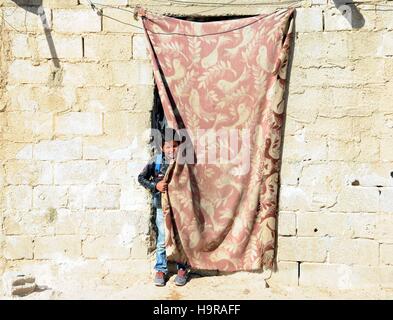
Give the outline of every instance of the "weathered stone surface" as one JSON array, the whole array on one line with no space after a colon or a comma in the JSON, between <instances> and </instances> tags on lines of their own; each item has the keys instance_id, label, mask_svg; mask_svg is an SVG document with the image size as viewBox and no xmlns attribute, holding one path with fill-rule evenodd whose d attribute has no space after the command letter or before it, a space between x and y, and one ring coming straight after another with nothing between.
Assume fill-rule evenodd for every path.
<instances>
[{"instance_id":1,"label":"weathered stone surface","mask_svg":"<svg viewBox=\"0 0 393 320\"><path fill-rule=\"evenodd\" d=\"M294 213L290 213L280 212L279 214L278 225L278 229L279 235L290 236L296 235L296 216Z\"/></svg>"},{"instance_id":2,"label":"weathered stone surface","mask_svg":"<svg viewBox=\"0 0 393 320\"><path fill-rule=\"evenodd\" d=\"M62 83L65 83L70 86L80 87L101 86L108 86L112 84L112 78L109 72L109 69L107 65L103 63L89 62L85 62L77 64L67 62L62 64L62 68L63 76Z\"/></svg>"},{"instance_id":3,"label":"weathered stone surface","mask_svg":"<svg viewBox=\"0 0 393 320\"><path fill-rule=\"evenodd\" d=\"M148 59L148 54L146 40L144 36L142 35L134 35L132 39L133 46L132 44L133 53L132 55L133 59Z\"/></svg>"},{"instance_id":4,"label":"weathered stone surface","mask_svg":"<svg viewBox=\"0 0 393 320\"><path fill-rule=\"evenodd\" d=\"M80 35L72 36L56 35L51 37L53 44L49 42L46 36L39 36L37 39L36 37L38 54L40 58L65 59L81 59L83 50L82 45L82 38Z\"/></svg>"},{"instance_id":5,"label":"weathered stone surface","mask_svg":"<svg viewBox=\"0 0 393 320\"><path fill-rule=\"evenodd\" d=\"M56 163L54 170L54 180L55 184L91 184L91 188L94 188L96 184L100 182L102 178L105 174L105 162L101 161L89 160L76 160L60 163Z\"/></svg>"},{"instance_id":6,"label":"weathered stone surface","mask_svg":"<svg viewBox=\"0 0 393 320\"><path fill-rule=\"evenodd\" d=\"M130 247L123 245L119 239L113 237L103 236L101 237L90 237L83 241L83 256L87 258L98 258L103 260L114 259L125 259L129 258L130 254Z\"/></svg>"},{"instance_id":7,"label":"weathered stone surface","mask_svg":"<svg viewBox=\"0 0 393 320\"><path fill-rule=\"evenodd\" d=\"M6 182L13 185L28 185L51 184L53 179L52 166L49 161L39 161L15 160L11 160L5 163Z\"/></svg>"},{"instance_id":8,"label":"weathered stone surface","mask_svg":"<svg viewBox=\"0 0 393 320\"><path fill-rule=\"evenodd\" d=\"M277 263L277 268L276 272L273 272L271 276L267 281L267 282L270 287L279 286L289 286L294 287L298 285L298 263L296 262L291 262L281 261Z\"/></svg>"},{"instance_id":9,"label":"weathered stone surface","mask_svg":"<svg viewBox=\"0 0 393 320\"><path fill-rule=\"evenodd\" d=\"M325 31L337 31L358 29L365 30L374 30L376 21L376 16L374 12L364 10L360 12L353 4L342 4L337 8L333 6L324 12L325 24Z\"/></svg>"},{"instance_id":10,"label":"weathered stone surface","mask_svg":"<svg viewBox=\"0 0 393 320\"><path fill-rule=\"evenodd\" d=\"M35 4L30 2L24 4L27 5L31 4L30 6L16 7L18 8L11 7L7 7L3 9L3 13L7 18L7 22L4 27L9 30L19 30L22 32L38 32L43 33L45 28L51 28L52 24L51 13L50 9L44 7L43 9L38 7L39 3L36 3L37 6L31 6Z\"/></svg>"},{"instance_id":11,"label":"weathered stone surface","mask_svg":"<svg viewBox=\"0 0 393 320\"><path fill-rule=\"evenodd\" d=\"M377 212L379 209L379 193L377 188L357 187L351 186L342 190L342 191L338 196L337 204L333 209L345 212Z\"/></svg>"},{"instance_id":12,"label":"weathered stone surface","mask_svg":"<svg viewBox=\"0 0 393 320\"><path fill-rule=\"evenodd\" d=\"M29 210L32 206L32 187L27 185L18 185L16 186L10 186L6 187L4 191L5 195L5 201L4 206L5 204L6 208L13 209L24 209Z\"/></svg>"},{"instance_id":13,"label":"weathered stone surface","mask_svg":"<svg viewBox=\"0 0 393 320\"><path fill-rule=\"evenodd\" d=\"M381 262L384 264L389 265L393 265L393 244L381 244L380 247L380 254Z\"/></svg>"},{"instance_id":14,"label":"weathered stone surface","mask_svg":"<svg viewBox=\"0 0 393 320\"><path fill-rule=\"evenodd\" d=\"M57 117L55 121L56 125L55 131L57 134L70 135L98 135L102 134L102 113L84 112L71 112Z\"/></svg>"},{"instance_id":15,"label":"weathered stone surface","mask_svg":"<svg viewBox=\"0 0 393 320\"><path fill-rule=\"evenodd\" d=\"M58 208L67 206L68 196L68 188L65 186L38 186L33 189L33 208Z\"/></svg>"},{"instance_id":16,"label":"weathered stone surface","mask_svg":"<svg viewBox=\"0 0 393 320\"><path fill-rule=\"evenodd\" d=\"M53 118L52 114L48 113L36 112L7 112L7 126L3 134L3 138L11 141L18 142L34 142L40 139L50 139L53 134Z\"/></svg>"},{"instance_id":17,"label":"weathered stone surface","mask_svg":"<svg viewBox=\"0 0 393 320\"><path fill-rule=\"evenodd\" d=\"M95 60L130 60L132 55L132 38L127 35L89 35L84 38L84 57Z\"/></svg>"},{"instance_id":18,"label":"weathered stone surface","mask_svg":"<svg viewBox=\"0 0 393 320\"><path fill-rule=\"evenodd\" d=\"M81 239L77 236L68 236L64 235L62 236L58 236L46 237L39 237L35 239L34 254L34 259L52 259L57 261L61 261L63 259L75 259L81 255Z\"/></svg>"},{"instance_id":19,"label":"weathered stone surface","mask_svg":"<svg viewBox=\"0 0 393 320\"><path fill-rule=\"evenodd\" d=\"M53 160L60 161L82 159L82 138L74 138L76 139L64 140L58 140L42 141L38 143L34 146L33 157L38 160Z\"/></svg>"},{"instance_id":20,"label":"weathered stone surface","mask_svg":"<svg viewBox=\"0 0 393 320\"><path fill-rule=\"evenodd\" d=\"M141 21L133 18L134 1L95 1L104 14L101 18L86 2L55 0L13 1L0 1L4 23L1 31L0 62L0 226L0 272L18 267L48 281L74 281L73 285L84 286L78 282L121 285L123 280L133 282L136 273L152 273L155 255L146 253L151 230L151 195L138 184L137 177L151 155L147 144L154 101L154 81ZM280 177L278 225L278 272L272 274L270 286L318 286L343 289L377 287L392 288L393 200L393 117L391 105L393 100L393 49L392 44L393 16L392 12L376 10L365 3L357 7L364 19L364 26L358 16L350 25L345 13L326 0L313 0L310 7L297 8L295 44L288 91ZM252 14L274 10L265 6L226 6L218 7L207 15ZM184 15L200 13L205 7L172 4L148 7L157 12ZM46 34L37 8L42 2L50 31Z\"/></svg>"},{"instance_id":21,"label":"weathered stone surface","mask_svg":"<svg viewBox=\"0 0 393 320\"><path fill-rule=\"evenodd\" d=\"M344 214L340 213L327 213L324 212L306 213L301 212L296 215L297 227L297 232L298 236L312 236L316 237L333 236L350 236L352 233L351 224L348 220L348 216Z\"/></svg>"},{"instance_id":22,"label":"weathered stone surface","mask_svg":"<svg viewBox=\"0 0 393 320\"><path fill-rule=\"evenodd\" d=\"M315 7L317 8L313 8L305 9L301 8L297 10L297 21L299 21L300 22L296 24L296 30L299 32L309 32L322 31L323 21L322 12L321 8Z\"/></svg>"},{"instance_id":23,"label":"weathered stone surface","mask_svg":"<svg viewBox=\"0 0 393 320\"><path fill-rule=\"evenodd\" d=\"M141 19L138 21L134 21L132 12L122 11L124 10L119 10L115 8L104 8L103 30L108 32L123 33L143 33L143 29Z\"/></svg>"},{"instance_id":24,"label":"weathered stone surface","mask_svg":"<svg viewBox=\"0 0 393 320\"><path fill-rule=\"evenodd\" d=\"M101 31L101 19L93 10L89 9L83 9L81 10L75 9L71 10L53 10L53 29L58 32L71 33L92 32L97 32Z\"/></svg>"},{"instance_id":25,"label":"weathered stone surface","mask_svg":"<svg viewBox=\"0 0 393 320\"><path fill-rule=\"evenodd\" d=\"M140 61L136 62L135 59L132 63L127 61L128 62L120 61L116 62L111 62L109 66L111 76L113 80L112 85L118 86L127 85L153 85L153 74L152 67L150 63L146 61Z\"/></svg>"},{"instance_id":26,"label":"weathered stone surface","mask_svg":"<svg viewBox=\"0 0 393 320\"><path fill-rule=\"evenodd\" d=\"M326 239L320 239L312 237L279 237L278 244L278 257L280 261L296 261L319 262L325 262L327 255L327 243Z\"/></svg>"},{"instance_id":27,"label":"weathered stone surface","mask_svg":"<svg viewBox=\"0 0 393 320\"><path fill-rule=\"evenodd\" d=\"M90 190L86 190L84 194L84 203L86 208L91 208L118 209L120 206L120 186L116 185L97 185L94 189Z\"/></svg>"},{"instance_id":28,"label":"weathered stone surface","mask_svg":"<svg viewBox=\"0 0 393 320\"><path fill-rule=\"evenodd\" d=\"M76 103L76 99L75 88L70 86L62 87L51 87L32 85L25 85L7 86L8 96L11 98L7 109L11 111L29 111L34 112L39 111L44 113L57 112L61 112L71 110L72 106Z\"/></svg>"},{"instance_id":29,"label":"weathered stone surface","mask_svg":"<svg viewBox=\"0 0 393 320\"><path fill-rule=\"evenodd\" d=\"M37 65L33 65L30 61L26 60L14 60L11 64L9 68L9 84L45 84L48 80L50 73L50 66L46 63Z\"/></svg>"},{"instance_id":30,"label":"weathered stone surface","mask_svg":"<svg viewBox=\"0 0 393 320\"><path fill-rule=\"evenodd\" d=\"M300 267L300 275L299 284L302 286L311 286L343 289L356 288L368 288L391 287L392 283L392 273L393 268L389 267L384 267L350 266L342 264L331 264L309 263L302 263Z\"/></svg>"},{"instance_id":31,"label":"weathered stone surface","mask_svg":"<svg viewBox=\"0 0 393 320\"><path fill-rule=\"evenodd\" d=\"M5 242L4 255L6 259L14 260L17 259L33 259L33 241L31 237L27 236L8 236Z\"/></svg>"},{"instance_id":32,"label":"weathered stone surface","mask_svg":"<svg viewBox=\"0 0 393 320\"><path fill-rule=\"evenodd\" d=\"M329 262L350 265L355 264L359 265L370 266L377 265L379 261L379 246L378 242L372 240L362 239L341 239L337 238L331 240L329 248Z\"/></svg>"},{"instance_id":33,"label":"weathered stone surface","mask_svg":"<svg viewBox=\"0 0 393 320\"><path fill-rule=\"evenodd\" d=\"M294 186L281 186L280 191L279 207L283 210L303 210L307 211L311 208L312 194L306 189Z\"/></svg>"}]
</instances>

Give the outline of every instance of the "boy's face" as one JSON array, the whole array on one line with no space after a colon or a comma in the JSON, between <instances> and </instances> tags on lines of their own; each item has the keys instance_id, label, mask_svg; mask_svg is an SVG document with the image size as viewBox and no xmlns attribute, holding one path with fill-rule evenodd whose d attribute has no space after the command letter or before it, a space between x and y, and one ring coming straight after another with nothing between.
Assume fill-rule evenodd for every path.
<instances>
[{"instance_id":1,"label":"boy's face","mask_svg":"<svg viewBox=\"0 0 393 320\"><path fill-rule=\"evenodd\" d=\"M178 146L178 142L176 141L166 141L163 146L163 152L166 154L164 155L170 159L174 159L176 156Z\"/></svg>"}]
</instances>

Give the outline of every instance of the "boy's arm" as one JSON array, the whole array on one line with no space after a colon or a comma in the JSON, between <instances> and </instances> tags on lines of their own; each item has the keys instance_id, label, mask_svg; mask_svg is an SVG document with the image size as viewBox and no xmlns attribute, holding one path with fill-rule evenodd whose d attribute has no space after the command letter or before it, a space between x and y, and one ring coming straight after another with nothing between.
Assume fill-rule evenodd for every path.
<instances>
[{"instance_id":1,"label":"boy's arm","mask_svg":"<svg viewBox=\"0 0 393 320\"><path fill-rule=\"evenodd\" d=\"M151 191L156 191L156 182L153 180L152 182L151 178L154 178L154 164L153 162L149 162L138 176L138 181L142 186Z\"/></svg>"}]
</instances>

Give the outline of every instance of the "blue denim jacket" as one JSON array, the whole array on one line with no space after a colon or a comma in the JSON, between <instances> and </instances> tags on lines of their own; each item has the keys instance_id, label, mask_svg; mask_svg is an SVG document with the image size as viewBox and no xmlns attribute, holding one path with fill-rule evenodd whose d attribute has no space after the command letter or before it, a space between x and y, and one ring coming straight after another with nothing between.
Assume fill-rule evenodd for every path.
<instances>
[{"instance_id":1,"label":"blue denim jacket","mask_svg":"<svg viewBox=\"0 0 393 320\"><path fill-rule=\"evenodd\" d=\"M164 176L169 166L169 164L166 159L164 154L162 154L162 162L159 171L156 171L156 162L157 156L153 157L144 168L138 177L138 182L148 190L152 191L153 197L153 208L161 208L161 193L156 189L156 185Z\"/></svg>"}]
</instances>

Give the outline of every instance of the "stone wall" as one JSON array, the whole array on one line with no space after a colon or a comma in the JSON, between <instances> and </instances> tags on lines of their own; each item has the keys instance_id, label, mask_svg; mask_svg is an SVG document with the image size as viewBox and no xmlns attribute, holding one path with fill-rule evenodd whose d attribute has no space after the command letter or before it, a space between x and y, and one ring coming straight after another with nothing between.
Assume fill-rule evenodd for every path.
<instances>
[{"instance_id":1,"label":"stone wall","mask_svg":"<svg viewBox=\"0 0 393 320\"><path fill-rule=\"evenodd\" d=\"M14 271L33 273L40 283L52 284L64 281L112 282L129 280L135 272L150 272L152 266L148 252L150 209L149 194L138 185L136 177L150 151L145 143L139 143L149 130L154 86L151 67L146 50L140 22L133 19L133 7L138 1L95 1L104 14L99 16L84 1L68 0L0 1L3 19L1 23L0 96L0 183L1 193L0 274ZM314 0L297 9L296 35L288 97L281 175L278 251L278 272L271 277L271 284L349 288L376 286L393 288L393 81L393 11L377 9L377 5L358 4L359 15L352 6L354 23L348 23L348 13L332 1ZM151 11L181 15L235 15L268 12L288 4L213 7L205 5L182 4L178 1L144 1ZM50 30L44 33L43 22L49 26ZM248 0L243 3L262 3Z\"/></svg>"}]
</instances>

